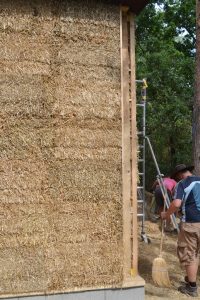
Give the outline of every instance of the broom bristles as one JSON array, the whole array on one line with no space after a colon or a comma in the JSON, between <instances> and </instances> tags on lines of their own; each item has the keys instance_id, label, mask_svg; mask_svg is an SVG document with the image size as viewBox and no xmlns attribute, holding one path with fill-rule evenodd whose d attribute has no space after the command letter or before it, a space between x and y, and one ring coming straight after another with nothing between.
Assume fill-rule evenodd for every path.
<instances>
[{"instance_id":1,"label":"broom bristles","mask_svg":"<svg viewBox=\"0 0 200 300\"><path fill-rule=\"evenodd\" d=\"M167 265L166 261L161 257L157 257L159 258L154 259L153 263L152 272L152 277L155 284L160 287L170 287L171 285L171 283L169 277Z\"/></svg>"}]
</instances>

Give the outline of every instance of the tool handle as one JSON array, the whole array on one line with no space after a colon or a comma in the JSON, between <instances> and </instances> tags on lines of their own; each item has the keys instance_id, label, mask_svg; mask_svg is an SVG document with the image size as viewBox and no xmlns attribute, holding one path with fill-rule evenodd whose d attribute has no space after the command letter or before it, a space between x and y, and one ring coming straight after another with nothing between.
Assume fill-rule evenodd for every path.
<instances>
[{"instance_id":1,"label":"tool handle","mask_svg":"<svg viewBox=\"0 0 200 300\"><path fill-rule=\"evenodd\" d=\"M162 223L161 235L160 248L160 254L159 252L160 256L162 256L163 245L164 239L164 232L165 222L167 221L163 220Z\"/></svg>"},{"instance_id":2,"label":"tool handle","mask_svg":"<svg viewBox=\"0 0 200 300\"><path fill-rule=\"evenodd\" d=\"M162 255L163 246L164 238L164 228L166 224L166 220L162 220L161 223L162 221L161 230L161 234L160 249L160 253L159 253L161 257ZM166 204L164 200L164 213L166 210Z\"/></svg>"}]
</instances>

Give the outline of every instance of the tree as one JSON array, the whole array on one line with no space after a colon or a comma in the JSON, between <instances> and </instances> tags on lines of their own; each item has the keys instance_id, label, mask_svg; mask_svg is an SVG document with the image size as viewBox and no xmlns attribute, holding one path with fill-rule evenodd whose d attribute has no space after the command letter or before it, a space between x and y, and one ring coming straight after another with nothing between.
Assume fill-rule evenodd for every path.
<instances>
[{"instance_id":1,"label":"tree","mask_svg":"<svg viewBox=\"0 0 200 300\"><path fill-rule=\"evenodd\" d=\"M168 174L175 165L179 163L190 163L192 159L192 120L193 94L195 51L195 0L189 0L185 1L177 0L161 0L159 1L153 1L143 12L138 18L137 35L137 78L147 77L149 85L148 95L149 103L147 111L147 132L151 139L161 170L164 174ZM153 180L155 168L149 153L147 156L147 185Z\"/></svg>"},{"instance_id":2,"label":"tree","mask_svg":"<svg viewBox=\"0 0 200 300\"><path fill-rule=\"evenodd\" d=\"M195 87L195 98L194 102L193 121L193 153L195 169L196 174L200 174L200 0L196 0L196 66Z\"/></svg>"}]
</instances>

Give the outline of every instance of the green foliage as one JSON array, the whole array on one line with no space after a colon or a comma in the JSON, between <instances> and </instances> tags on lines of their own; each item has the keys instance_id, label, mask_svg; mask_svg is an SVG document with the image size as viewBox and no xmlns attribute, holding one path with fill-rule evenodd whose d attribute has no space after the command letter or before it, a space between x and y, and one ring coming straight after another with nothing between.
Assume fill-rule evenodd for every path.
<instances>
[{"instance_id":1,"label":"green foliage","mask_svg":"<svg viewBox=\"0 0 200 300\"><path fill-rule=\"evenodd\" d=\"M194 91L193 85L194 81L195 45L195 0L179 1L181 0L162 0L158 1L152 1L138 18L136 34L137 42L137 79L147 78L149 86L148 93L147 126L147 133L150 137L162 172L167 175L176 164L191 162L192 158L192 111ZM153 180L155 175L155 169L149 152L147 155L147 183L148 187Z\"/></svg>"}]
</instances>

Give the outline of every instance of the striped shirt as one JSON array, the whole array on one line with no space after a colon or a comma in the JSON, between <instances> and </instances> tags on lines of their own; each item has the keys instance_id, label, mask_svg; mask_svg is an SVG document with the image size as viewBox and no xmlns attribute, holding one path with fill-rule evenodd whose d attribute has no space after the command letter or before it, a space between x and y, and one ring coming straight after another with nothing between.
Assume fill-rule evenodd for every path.
<instances>
[{"instance_id":1,"label":"striped shirt","mask_svg":"<svg viewBox=\"0 0 200 300\"><path fill-rule=\"evenodd\" d=\"M177 184L175 192L174 199L180 199L182 202L182 207L181 205L182 213L182 222L195 223L200 222L200 177L198 176L189 176L185 179L184 179Z\"/></svg>"}]
</instances>

